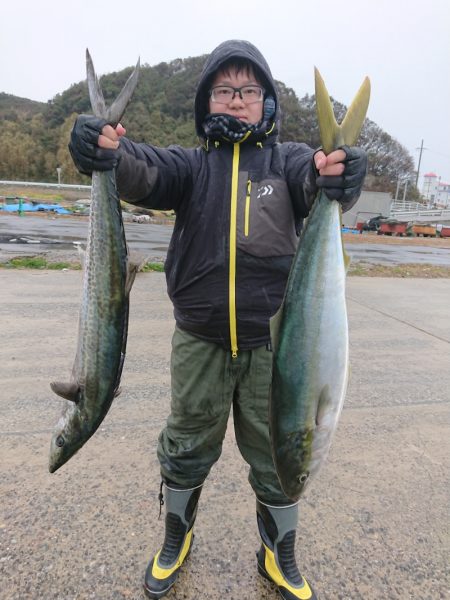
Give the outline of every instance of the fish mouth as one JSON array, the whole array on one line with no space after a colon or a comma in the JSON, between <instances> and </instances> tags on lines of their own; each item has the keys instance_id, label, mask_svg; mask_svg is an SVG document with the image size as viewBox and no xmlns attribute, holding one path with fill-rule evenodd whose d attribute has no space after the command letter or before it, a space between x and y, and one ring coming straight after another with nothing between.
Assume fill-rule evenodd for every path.
<instances>
[{"instance_id":1,"label":"fish mouth","mask_svg":"<svg viewBox=\"0 0 450 600\"><path fill-rule=\"evenodd\" d=\"M77 438L75 439L67 435L67 432L63 431L54 432L50 445L49 462L48 467L50 473L53 473L61 467L79 450L83 444L82 438Z\"/></svg>"},{"instance_id":2,"label":"fish mouth","mask_svg":"<svg viewBox=\"0 0 450 600\"><path fill-rule=\"evenodd\" d=\"M51 448L48 468L50 473L54 473L60 468L77 452L78 448L66 448L68 449L54 448L53 442Z\"/></svg>"},{"instance_id":3,"label":"fish mouth","mask_svg":"<svg viewBox=\"0 0 450 600\"><path fill-rule=\"evenodd\" d=\"M72 454L67 452L67 448L64 447L64 443L59 443L60 440L64 441L61 435L55 435L52 440L50 450L49 463L48 467L50 473L54 473L56 471L64 464L68 461Z\"/></svg>"}]
</instances>

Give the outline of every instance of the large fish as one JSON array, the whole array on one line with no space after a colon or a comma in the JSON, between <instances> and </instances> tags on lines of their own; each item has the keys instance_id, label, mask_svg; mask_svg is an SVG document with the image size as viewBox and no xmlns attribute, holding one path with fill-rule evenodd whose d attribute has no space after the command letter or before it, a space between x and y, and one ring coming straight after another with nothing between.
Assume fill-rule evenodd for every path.
<instances>
[{"instance_id":1,"label":"large fish","mask_svg":"<svg viewBox=\"0 0 450 600\"><path fill-rule=\"evenodd\" d=\"M304 228L291 269L282 306L271 321L271 334L274 352L273 361L273 374L269 406L269 417L273 458L282 489L292 501L298 500L310 479L315 475L326 458L345 398L349 368L348 327L345 295L346 259L343 247L341 231L341 210L338 202L329 200L322 190L315 201ZM317 68L315 74L317 112L322 145L326 154L343 145L355 145L367 111L370 93L370 82L365 79L341 125L336 122L328 93Z\"/></svg>"},{"instance_id":2,"label":"large fish","mask_svg":"<svg viewBox=\"0 0 450 600\"><path fill-rule=\"evenodd\" d=\"M92 178L91 207L84 268L82 301L79 320L78 345L70 383L55 382L51 383L52 390L67 401L51 441L49 464L49 472L54 472L72 457L95 432L107 413L115 396L119 393L119 386L125 355L128 321L129 294L137 268L129 264L124 230L114 171L100 172L93 171ZM139 69L139 62L114 103L107 110L88 50L86 56L89 94L94 115L105 119L114 126L121 118L137 84Z\"/></svg>"}]
</instances>

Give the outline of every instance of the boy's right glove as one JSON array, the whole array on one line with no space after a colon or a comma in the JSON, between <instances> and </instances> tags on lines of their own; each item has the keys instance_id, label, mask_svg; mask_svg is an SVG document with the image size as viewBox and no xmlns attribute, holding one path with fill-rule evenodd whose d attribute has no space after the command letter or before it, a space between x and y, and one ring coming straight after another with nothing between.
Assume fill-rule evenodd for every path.
<instances>
[{"instance_id":1,"label":"boy's right glove","mask_svg":"<svg viewBox=\"0 0 450 600\"><path fill-rule=\"evenodd\" d=\"M76 120L71 133L71 138L68 147L74 163L79 172L86 175L91 175L93 171L106 171L113 170L118 164L120 157L119 150L103 149L98 146L98 140L103 128L107 124L107 120L90 115L80 115Z\"/></svg>"}]
</instances>

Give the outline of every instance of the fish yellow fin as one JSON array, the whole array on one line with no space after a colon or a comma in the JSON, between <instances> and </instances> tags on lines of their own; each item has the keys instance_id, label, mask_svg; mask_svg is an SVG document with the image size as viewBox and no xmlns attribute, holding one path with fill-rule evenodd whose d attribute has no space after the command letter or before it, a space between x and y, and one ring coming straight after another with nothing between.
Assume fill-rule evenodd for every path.
<instances>
[{"instance_id":1,"label":"fish yellow fin","mask_svg":"<svg viewBox=\"0 0 450 600\"><path fill-rule=\"evenodd\" d=\"M370 80L366 76L344 118L340 127L343 133L344 143L349 146L356 144L362 128L367 113L370 97Z\"/></svg>"},{"instance_id":2,"label":"fish yellow fin","mask_svg":"<svg viewBox=\"0 0 450 600\"><path fill-rule=\"evenodd\" d=\"M347 273L351 262L351 258L350 258L349 254L347 254L344 243L343 237L341 236L342 247L344 262L345 272ZM340 207L340 212L339 210L340 218L340 222L341 232L342 230L343 225L342 218L342 207Z\"/></svg>"},{"instance_id":3,"label":"fish yellow fin","mask_svg":"<svg viewBox=\"0 0 450 600\"><path fill-rule=\"evenodd\" d=\"M325 154L328 154L337 148L343 145L351 146L355 144L359 136L367 112L370 96L370 82L367 76L364 80L344 118L340 126L336 121L332 104L327 89L318 69L315 67L315 87L316 105L318 120L321 142Z\"/></svg>"}]
</instances>

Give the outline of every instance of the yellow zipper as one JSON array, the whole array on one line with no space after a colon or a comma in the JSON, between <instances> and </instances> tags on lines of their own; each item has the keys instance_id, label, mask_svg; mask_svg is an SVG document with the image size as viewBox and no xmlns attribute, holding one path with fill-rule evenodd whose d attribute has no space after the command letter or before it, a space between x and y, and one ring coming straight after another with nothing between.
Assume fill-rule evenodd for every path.
<instances>
[{"instance_id":1,"label":"yellow zipper","mask_svg":"<svg viewBox=\"0 0 450 600\"><path fill-rule=\"evenodd\" d=\"M234 143L233 148L231 191L230 226L230 244L229 267L229 312L230 330L231 352L233 358L236 358L238 353L237 336L236 297L236 266L237 236L237 215L238 193L239 160L240 156L240 145L251 133L250 131L238 142Z\"/></svg>"},{"instance_id":2,"label":"yellow zipper","mask_svg":"<svg viewBox=\"0 0 450 600\"><path fill-rule=\"evenodd\" d=\"M245 204L245 214L244 229L244 233L245 237L248 237L249 233L249 222L250 208L251 190L252 184L251 180L248 180L247 185L247 192Z\"/></svg>"},{"instance_id":3,"label":"yellow zipper","mask_svg":"<svg viewBox=\"0 0 450 600\"><path fill-rule=\"evenodd\" d=\"M231 198L230 221L230 245L229 268L229 313L230 335L232 357L236 359L238 350L237 341L236 304L236 242L237 220L238 181L239 165L240 147L239 143L235 143L233 147L232 179L231 184Z\"/></svg>"}]
</instances>

